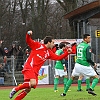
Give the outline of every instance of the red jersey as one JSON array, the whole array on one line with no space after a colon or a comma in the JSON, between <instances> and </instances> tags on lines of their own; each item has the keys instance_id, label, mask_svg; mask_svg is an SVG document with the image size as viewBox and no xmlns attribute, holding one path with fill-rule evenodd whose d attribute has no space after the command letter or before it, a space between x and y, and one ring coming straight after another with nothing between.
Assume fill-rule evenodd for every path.
<instances>
[{"instance_id":1,"label":"red jersey","mask_svg":"<svg viewBox=\"0 0 100 100\"><path fill-rule=\"evenodd\" d=\"M76 45L75 45L73 46L72 47L72 54L76 54Z\"/></svg>"},{"instance_id":2,"label":"red jersey","mask_svg":"<svg viewBox=\"0 0 100 100\"><path fill-rule=\"evenodd\" d=\"M30 55L29 56L26 61L24 65L24 67L22 71L23 72L26 70L34 70L34 71L37 75L41 67L44 63L46 60L46 59L59 60L63 59L65 56L68 56L68 52L65 53L59 56L54 53L43 44L42 44L39 42L37 42L31 39L30 35L26 34L26 41L27 43L31 49Z\"/></svg>"}]
</instances>

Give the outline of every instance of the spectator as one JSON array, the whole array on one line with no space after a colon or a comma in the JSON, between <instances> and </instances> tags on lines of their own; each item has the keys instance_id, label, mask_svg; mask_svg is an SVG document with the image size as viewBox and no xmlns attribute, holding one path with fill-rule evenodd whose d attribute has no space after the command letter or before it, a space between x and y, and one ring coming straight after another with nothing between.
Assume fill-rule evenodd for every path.
<instances>
[{"instance_id":1,"label":"spectator","mask_svg":"<svg viewBox=\"0 0 100 100\"><path fill-rule=\"evenodd\" d=\"M5 65L5 69L6 69L8 73L11 73L11 67L10 69L11 65L11 59L8 59L12 57L10 56L14 53L13 52L14 47L11 48L11 50L8 50L8 49L6 46L3 51L1 47L0 46L0 51L3 57Z\"/></svg>"},{"instance_id":2,"label":"spectator","mask_svg":"<svg viewBox=\"0 0 100 100\"><path fill-rule=\"evenodd\" d=\"M0 77L4 77L4 74L6 71L4 68L3 64L1 62L0 64Z\"/></svg>"},{"instance_id":3,"label":"spectator","mask_svg":"<svg viewBox=\"0 0 100 100\"><path fill-rule=\"evenodd\" d=\"M12 46L13 50L12 55L14 55L15 59L16 58L18 50L17 49L15 44L12 44Z\"/></svg>"},{"instance_id":4,"label":"spectator","mask_svg":"<svg viewBox=\"0 0 100 100\"><path fill-rule=\"evenodd\" d=\"M28 57L30 53L29 50L29 49L26 49L25 52L25 56L24 54L25 61Z\"/></svg>"}]
</instances>

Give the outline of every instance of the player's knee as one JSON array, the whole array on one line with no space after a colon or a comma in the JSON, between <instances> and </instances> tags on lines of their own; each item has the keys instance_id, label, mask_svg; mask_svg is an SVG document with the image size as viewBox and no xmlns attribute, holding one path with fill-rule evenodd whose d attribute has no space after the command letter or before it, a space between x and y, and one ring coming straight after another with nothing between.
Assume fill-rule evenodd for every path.
<instances>
[{"instance_id":1,"label":"player's knee","mask_svg":"<svg viewBox=\"0 0 100 100\"><path fill-rule=\"evenodd\" d=\"M35 82L31 83L30 82L30 86L33 88L36 84Z\"/></svg>"},{"instance_id":2,"label":"player's knee","mask_svg":"<svg viewBox=\"0 0 100 100\"><path fill-rule=\"evenodd\" d=\"M30 82L30 86L33 88L36 84L36 80L35 79L31 79Z\"/></svg>"},{"instance_id":3,"label":"player's knee","mask_svg":"<svg viewBox=\"0 0 100 100\"><path fill-rule=\"evenodd\" d=\"M59 78L58 74L57 76L56 74L55 78Z\"/></svg>"},{"instance_id":4,"label":"player's knee","mask_svg":"<svg viewBox=\"0 0 100 100\"><path fill-rule=\"evenodd\" d=\"M82 80L83 78L83 76L79 76L79 78L77 79Z\"/></svg>"},{"instance_id":5,"label":"player's knee","mask_svg":"<svg viewBox=\"0 0 100 100\"><path fill-rule=\"evenodd\" d=\"M99 76L98 75L94 75L96 76L94 77L99 79Z\"/></svg>"}]
</instances>

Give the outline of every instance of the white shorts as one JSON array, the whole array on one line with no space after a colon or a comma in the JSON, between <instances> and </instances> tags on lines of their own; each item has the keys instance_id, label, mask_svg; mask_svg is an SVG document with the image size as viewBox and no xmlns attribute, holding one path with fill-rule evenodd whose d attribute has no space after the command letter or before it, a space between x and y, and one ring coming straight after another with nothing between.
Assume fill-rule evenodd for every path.
<instances>
[{"instance_id":1,"label":"white shorts","mask_svg":"<svg viewBox=\"0 0 100 100\"><path fill-rule=\"evenodd\" d=\"M57 75L61 77L67 75L67 71L66 71L59 69L55 69L55 77Z\"/></svg>"},{"instance_id":2,"label":"white shorts","mask_svg":"<svg viewBox=\"0 0 100 100\"><path fill-rule=\"evenodd\" d=\"M93 68L90 66L89 67L76 63L75 62L75 66L72 73L72 76L77 76L82 75L86 77L89 77L97 75Z\"/></svg>"}]
</instances>

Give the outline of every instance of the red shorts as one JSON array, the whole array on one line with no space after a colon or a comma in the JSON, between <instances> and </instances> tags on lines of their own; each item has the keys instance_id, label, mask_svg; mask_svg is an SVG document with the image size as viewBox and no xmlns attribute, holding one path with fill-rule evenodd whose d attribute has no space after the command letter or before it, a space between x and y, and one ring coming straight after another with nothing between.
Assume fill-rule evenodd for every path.
<instances>
[{"instance_id":1,"label":"red shorts","mask_svg":"<svg viewBox=\"0 0 100 100\"><path fill-rule=\"evenodd\" d=\"M22 72L24 76L24 80L25 82L29 82L31 78L32 79L36 79L36 86L34 86L35 89L38 83L38 75L34 72L35 71L31 69L29 70L22 70Z\"/></svg>"}]
</instances>

